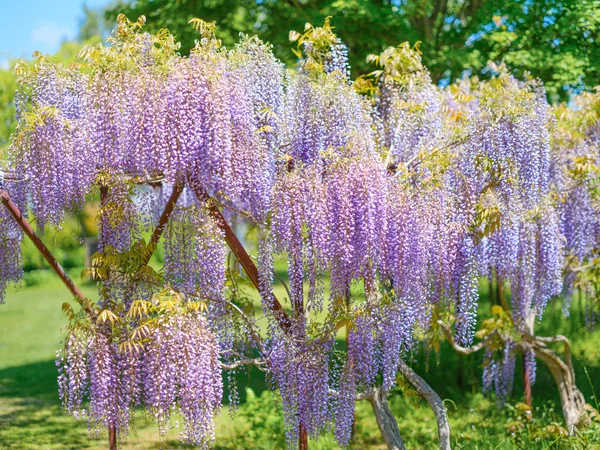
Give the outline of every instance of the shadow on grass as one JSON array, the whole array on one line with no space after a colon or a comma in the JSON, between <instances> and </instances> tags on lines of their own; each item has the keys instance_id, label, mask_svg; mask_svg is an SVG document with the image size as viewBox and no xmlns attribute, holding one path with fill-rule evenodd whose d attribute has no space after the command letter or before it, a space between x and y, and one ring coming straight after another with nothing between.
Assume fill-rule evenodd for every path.
<instances>
[{"instance_id":1,"label":"shadow on grass","mask_svg":"<svg viewBox=\"0 0 600 450\"><path fill-rule=\"evenodd\" d=\"M17 449L36 447L43 448L53 448L76 449L86 447L90 444L86 425L63 415L59 405L56 377L57 373L54 361L45 361L21 366L8 368L0 371L0 448Z\"/></svg>"},{"instance_id":2,"label":"shadow on grass","mask_svg":"<svg viewBox=\"0 0 600 450\"><path fill-rule=\"evenodd\" d=\"M57 370L54 360L44 361L0 370L0 449L48 448L57 449L106 448L103 439L97 440L90 439L86 421L78 421L62 412L57 390ZM246 387L259 394L266 389L264 374L256 369L246 371L241 371L236 378L239 395L239 401L243 404L246 400ZM147 441L140 447L130 448L195 448L181 444L176 440L169 439L159 442L155 426L148 420L144 419L138 413L136 421L138 431L149 436L156 441L156 445ZM228 405L230 396L227 381L225 380L224 404ZM137 440L134 433L130 440L132 444Z\"/></svg>"}]
</instances>

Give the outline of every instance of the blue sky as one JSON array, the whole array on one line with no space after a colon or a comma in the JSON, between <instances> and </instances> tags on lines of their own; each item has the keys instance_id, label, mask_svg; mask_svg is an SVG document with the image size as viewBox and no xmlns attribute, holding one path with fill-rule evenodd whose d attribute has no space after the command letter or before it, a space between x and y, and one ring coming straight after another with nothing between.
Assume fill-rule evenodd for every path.
<instances>
[{"instance_id":1,"label":"blue sky","mask_svg":"<svg viewBox=\"0 0 600 450\"><path fill-rule=\"evenodd\" d=\"M83 16L83 4L93 8L104 6L110 2L107 0L0 0L0 68L6 67L8 59L21 58L30 58L33 51L38 50L44 53L52 53L56 51L64 39L74 38L77 34L80 20Z\"/></svg>"}]
</instances>

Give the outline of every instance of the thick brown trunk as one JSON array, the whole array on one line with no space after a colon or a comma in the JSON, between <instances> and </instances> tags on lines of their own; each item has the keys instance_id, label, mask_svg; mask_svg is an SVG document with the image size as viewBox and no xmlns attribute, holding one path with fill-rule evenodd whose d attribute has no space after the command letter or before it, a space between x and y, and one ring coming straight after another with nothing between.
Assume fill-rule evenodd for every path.
<instances>
[{"instance_id":1,"label":"thick brown trunk","mask_svg":"<svg viewBox=\"0 0 600 450\"><path fill-rule=\"evenodd\" d=\"M306 429L303 425L300 425L299 434L299 450L308 450L308 435Z\"/></svg>"},{"instance_id":2,"label":"thick brown trunk","mask_svg":"<svg viewBox=\"0 0 600 450\"><path fill-rule=\"evenodd\" d=\"M531 389L531 380L526 361L526 356L525 358L526 353L523 353L523 371L524 393L524 400L525 404L531 407L532 406Z\"/></svg>"},{"instance_id":3,"label":"thick brown trunk","mask_svg":"<svg viewBox=\"0 0 600 450\"><path fill-rule=\"evenodd\" d=\"M117 450L117 446L116 429L114 425L109 425L108 432L109 430L109 450Z\"/></svg>"},{"instance_id":4,"label":"thick brown trunk","mask_svg":"<svg viewBox=\"0 0 600 450\"><path fill-rule=\"evenodd\" d=\"M570 354L567 349L568 341L564 337L566 363L553 351L548 348L541 340L535 338L531 345L535 353L536 357L546 365L554 378L557 385L560 397L562 410L565 422L570 435L575 434L576 427L584 423L586 418L585 405L585 399L583 395L576 386L572 366L570 362ZM550 339L557 341L562 341L558 336Z\"/></svg>"}]
</instances>

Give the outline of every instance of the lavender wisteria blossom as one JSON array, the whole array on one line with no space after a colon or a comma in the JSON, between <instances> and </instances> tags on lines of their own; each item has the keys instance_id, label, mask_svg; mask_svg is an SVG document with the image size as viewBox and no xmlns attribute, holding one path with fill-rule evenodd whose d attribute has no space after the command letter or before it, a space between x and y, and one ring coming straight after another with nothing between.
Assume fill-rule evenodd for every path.
<instances>
[{"instance_id":1,"label":"lavender wisteria blossom","mask_svg":"<svg viewBox=\"0 0 600 450\"><path fill-rule=\"evenodd\" d=\"M23 237L22 232L15 223L13 219L5 209L0 210L0 304L3 304L6 293L6 289L11 283L16 284L21 280L23 272L23 266L21 250L21 244Z\"/></svg>"},{"instance_id":2,"label":"lavender wisteria blossom","mask_svg":"<svg viewBox=\"0 0 600 450\"><path fill-rule=\"evenodd\" d=\"M413 48L406 42L395 48L390 46L379 55L370 57L382 66L382 74L379 81L379 93L376 106L377 116L381 122L380 144L396 161L406 161L412 158L421 150L432 150L433 146L443 137L442 123L443 117L441 113L442 101L439 89L432 83L429 73L422 64L418 47Z\"/></svg>"},{"instance_id":3,"label":"lavender wisteria blossom","mask_svg":"<svg viewBox=\"0 0 600 450\"><path fill-rule=\"evenodd\" d=\"M214 439L214 418L220 409L223 389L219 359L219 346L203 315L180 309L174 314L160 313L156 319L145 323L145 343L129 347L118 346L112 341L107 327L71 333L63 350L57 354L57 365L59 369L59 393L65 410L79 418L86 418L95 434L111 425L116 427L118 435L123 439L127 436L130 421L136 407L144 406L150 410L163 435L172 425L171 416L175 411L181 414L184 425L182 440L192 444L206 446ZM89 403L83 403L84 399L89 397Z\"/></svg>"},{"instance_id":4,"label":"lavender wisteria blossom","mask_svg":"<svg viewBox=\"0 0 600 450\"><path fill-rule=\"evenodd\" d=\"M350 80L346 47L328 23L290 35L298 44L299 62L288 70L273 55L271 46L246 35L229 50L216 37L214 24L192 19L200 38L188 57L180 55L173 36L163 30L154 35L143 32L144 18L134 23L121 16L108 44L82 49L79 64L65 67L39 56L33 65L19 65L18 125L9 152L9 169L24 176L19 182L1 183L25 213L29 208L40 229L51 231L87 201L102 200L98 216L100 247L85 275L100 282L100 300L78 299L83 311L62 305L69 318L68 336L58 356L59 390L65 412L89 421L91 431L114 429L122 442L126 438L136 407L147 410L165 434L176 412L183 418L182 441L210 447L223 394L224 368L234 370L248 363L265 369L272 388L280 392L289 446L306 433L314 438L332 429L340 445L347 446L352 433L355 400L375 387L393 388L400 364L424 336L437 336L441 319L452 322L457 343L468 347L475 339L480 278L511 288L511 303L500 306L511 339L485 341L483 390L495 389L501 403L510 395L517 353L523 351L529 380L535 379L535 351L523 348L552 298L585 285L592 297L589 268L595 266L600 235L598 198L599 156L598 94L583 94L575 100L577 108L549 106L539 81L513 77L504 66L490 65L489 79L464 78L442 89L433 83L416 48L405 43L369 58L380 66L373 76ZM5 210L0 210L0 301L8 284L21 278L21 232ZM257 320L251 300L240 293L241 268L259 289L266 320ZM275 299L273 284L275 258L287 260L289 298ZM164 266L158 271L149 261L158 246L164 251ZM249 232L235 242L228 220ZM240 259L241 240L252 254ZM500 332L483 324L485 337ZM346 349L335 339L345 332ZM225 244L238 247L230 255Z\"/></svg>"}]
</instances>

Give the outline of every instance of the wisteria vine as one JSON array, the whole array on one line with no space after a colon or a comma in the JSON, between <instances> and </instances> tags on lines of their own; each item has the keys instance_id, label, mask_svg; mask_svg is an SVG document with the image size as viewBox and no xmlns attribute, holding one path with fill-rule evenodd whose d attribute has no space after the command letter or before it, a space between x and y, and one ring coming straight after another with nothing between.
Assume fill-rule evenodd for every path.
<instances>
[{"instance_id":1,"label":"wisteria vine","mask_svg":"<svg viewBox=\"0 0 600 450\"><path fill-rule=\"evenodd\" d=\"M101 247L86 275L103 283L98 304L81 298L82 313L64 305L71 324L63 349L58 353L59 390L65 411L89 421L92 431L113 426L124 440L136 408L143 406L166 432L176 411L183 417L183 441L207 447L214 439L214 420L223 397L222 369L236 360L260 363L281 395L287 435L291 444L303 430L314 437L331 428L342 447L350 442L356 397L381 381L385 389L393 387L399 363L416 343L416 331L431 332L440 316L453 319L458 342L469 345L475 335L479 278L493 278L511 286L514 337L531 334L550 300L563 292L567 301L574 286L586 288L591 299L596 293L585 281L597 256L600 233L598 194L600 126L598 94L583 94L575 99L576 108L550 106L538 80L518 80L501 65L490 65L490 79L464 78L443 89L433 84L417 49L406 43L370 58L379 68L369 77L350 80L347 50L328 24L290 35L298 44L299 64L289 71L257 37L243 37L233 49L226 49L216 38L214 24L192 20L201 35L189 57L181 56L172 35L162 31L154 35L142 32L143 18L134 23L121 16L108 44L82 49L79 65L66 67L41 57L31 66L19 65L18 125L9 153L9 170L25 175L19 183L0 183L26 212L28 205L40 229L59 226L65 216L104 189L99 217ZM258 261L263 309L268 318L263 340L253 315L246 316L230 267L222 228L210 210L222 206L236 223L259 230ZM511 392L517 345L508 340L503 347L486 348L483 383L486 392L494 386L501 402ZM0 210L0 301L7 284L21 279L21 233L5 210ZM164 229L164 270L158 272L146 264L156 245L142 239L156 225L169 193L178 182L186 186ZM289 278L288 328L273 313L273 258L287 258ZM345 328L348 352L340 354L335 338ZM528 351L525 363L532 382L535 376L535 356Z\"/></svg>"}]
</instances>

